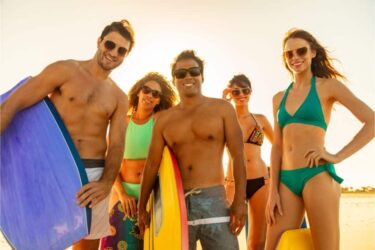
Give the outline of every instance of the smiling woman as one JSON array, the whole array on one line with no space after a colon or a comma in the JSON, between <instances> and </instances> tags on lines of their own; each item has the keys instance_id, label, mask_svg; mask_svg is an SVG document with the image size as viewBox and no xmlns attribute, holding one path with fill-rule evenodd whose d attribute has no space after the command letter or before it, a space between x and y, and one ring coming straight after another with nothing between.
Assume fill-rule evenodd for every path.
<instances>
[{"instance_id":1,"label":"smiling woman","mask_svg":"<svg viewBox=\"0 0 375 250\"><path fill-rule=\"evenodd\" d=\"M342 161L359 150L374 138L374 113L372 109L355 96L337 79L344 78L332 65L326 51L308 31L298 29L289 31L283 40L284 56L284 64L293 77L293 81L286 90L278 93L273 97L275 138L272 148L271 161L271 184L266 213L268 226L266 249L275 249L283 231L300 228L305 209L309 219L314 247L318 249L339 249L339 202L341 191L339 184L344 180L335 173L334 164ZM335 102L339 102L353 113L364 125L351 141L335 154L328 153L325 146L325 133L330 119L332 107Z\"/></svg>"},{"instance_id":2,"label":"smiling woman","mask_svg":"<svg viewBox=\"0 0 375 250\"><path fill-rule=\"evenodd\" d=\"M139 197L139 191L142 174L150 143L154 123L158 116L158 112L172 107L176 101L176 95L169 83L164 76L154 72L147 74L133 85L129 93L130 113L132 114L126 118L127 125L125 149L121 166L120 172L113 187L110 205L110 220L112 235L102 238L100 249L115 248L121 246L134 250L143 249L143 243L137 223L137 201Z\"/></svg>"}]
</instances>

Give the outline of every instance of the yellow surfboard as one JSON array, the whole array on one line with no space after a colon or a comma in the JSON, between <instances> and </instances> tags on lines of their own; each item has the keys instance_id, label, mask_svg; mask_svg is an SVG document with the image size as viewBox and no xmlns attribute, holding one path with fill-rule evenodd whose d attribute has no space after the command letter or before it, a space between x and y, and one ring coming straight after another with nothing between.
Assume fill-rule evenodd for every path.
<instances>
[{"instance_id":1,"label":"yellow surfboard","mask_svg":"<svg viewBox=\"0 0 375 250\"><path fill-rule=\"evenodd\" d=\"M279 244L277 250L313 250L313 244L311 236L311 233L309 228L306 228L302 229L288 230L283 233L280 239Z\"/></svg>"},{"instance_id":2,"label":"yellow surfboard","mask_svg":"<svg viewBox=\"0 0 375 250\"><path fill-rule=\"evenodd\" d=\"M148 210L150 213L151 220L149 228L145 230L144 239L144 250L165 250L169 249L178 250L188 250L188 232L187 217L185 201L183 187L179 170L177 163L172 151L167 147L165 146L161 163L159 170L159 177L156 183L147 205Z\"/></svg>"}]
</instances>

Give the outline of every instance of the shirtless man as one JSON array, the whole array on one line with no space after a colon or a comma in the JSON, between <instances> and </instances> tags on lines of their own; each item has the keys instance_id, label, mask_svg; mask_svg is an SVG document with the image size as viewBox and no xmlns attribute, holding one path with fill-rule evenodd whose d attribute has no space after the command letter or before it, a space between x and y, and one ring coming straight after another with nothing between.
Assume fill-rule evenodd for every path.
<instances>
[{"instance_id":1,"label":"shirtless man","mask_svg":"<svg viewBox=\"0 0 375 250\"><path fill-rule=\"evenodd\" d=\"M97 52L91 60L85 61L68 60L55 62L46 67L40 74L32 78L8 97L1 105L1 133L6 129L16 113L38 102L48 95L57 109L67 128L82 160L90 182L82 187L77 194L77 204L83 207L89 205L92 209L92 220L90 234L73 245L73 249L98 249L99 239L109 234L109 221L107 209L108 205L108 197L113 183L118 173L121 163L123 151L126 126L124 122L126 117L127 107L127 97L109 76L112 70L120 65L131 50L134 44L134 33L128 21L124 20L120 22L115 22L105 27L97 41ZM108 124L109 126L109 140L107 145L106 137Z\"/></svg>"},{"instance_id":2,"label":"shirtless man","mask_svg":"<svg viewBox=\"0 0 375 250\"><path fill-rule=\"evenodd\" d=\"M149 215L146 211L146 204L155 182L162 156L164 146L169 146L173 151L178 161L185 193L188 217L189 233L189 249L196 249L196 241L200 239L203 249L238 249L237 236L243 227L246 214L245 192L246 178L243 149L242 134L233 107L227 102L223 100L204 97L201 92L201 86L203 82L203 61L195 55L194 51L183 51L176 59L172 66L173 81L179 93L181 102L175 107L162 112L154 127L149 153L145 166L141 186L141 192L138 206L139 216L139 224L142 235L149 222ZM229 210L226 201L224 186L224 176L222 160L225 144L227 146L233 159L235 186L234 200ZM207 219L202 223L202 219Z\"/></svg>"}]
</instances>

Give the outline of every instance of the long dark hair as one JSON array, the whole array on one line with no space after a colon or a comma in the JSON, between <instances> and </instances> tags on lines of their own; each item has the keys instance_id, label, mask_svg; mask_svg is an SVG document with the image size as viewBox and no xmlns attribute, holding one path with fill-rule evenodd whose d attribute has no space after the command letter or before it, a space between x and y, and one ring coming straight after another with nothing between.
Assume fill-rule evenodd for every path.
<instances>
[{"instance_id":1,"label":"long dark hair","mask_svg":"<svg viewBox=\"0 0 375 250\"><path fill-rule=\"evenodd\" d=\"M147 82L151 81L155 81L160 85L162 94L160 97L160 103L153 108L155 113L162 110L167 109L175 105L177 101L177 97L176 93L166 78L162 75L156 72L150 72L140 79L133 85L128 94L129 98L129 108L133 112L135 112L137 108L139 99L138 94L142 88Z\"/></svg>"},{"instance_id":2,"label":"long dark hair","mask_svg":"<svg viewBox=\"0 0 375 250\"><path fill-rule=\"evenodd\" d=\"M309 43L311 49L316 51L316 56L312 59L311 68L313 75L318 77L325 78L333 78L338 79L336 78L346 79L344 75L339 72L333 67L332 62L333 59L329 57L327 50L308 32L304 30L300 29L290 29L285 35L283 41L283 50L288 39L295 38L299 38L304 40ZM287 64L286 59L283 55L283 61L285 66L290 73L293 74Z\"/></svg>"}]
</instances>

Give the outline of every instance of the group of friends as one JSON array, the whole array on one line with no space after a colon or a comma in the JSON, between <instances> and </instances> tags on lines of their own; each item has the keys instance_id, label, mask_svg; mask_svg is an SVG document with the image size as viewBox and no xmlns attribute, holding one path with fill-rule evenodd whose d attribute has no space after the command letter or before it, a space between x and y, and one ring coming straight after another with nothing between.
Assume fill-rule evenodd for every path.
<instances>
[{"instance_id":1,"label":"group of friends","mask_svg":"<svg viewBox=\"0 0 375 250\"><path fill-rule=\"evenodd\" d=\"M251 113L249 103L254 88L245 74L235 75L224 90L221 99L203 96L201 88L204 80L204 61L192 50L182 51L172 62L171 71L174 88L163 75L152 71L132 85L128 97L109 76L112 70L119 66L131 51L134 45L134 32L129 22L124 20L106 25L97 41L97 50L93 58L87 61L67 60L54 62L10 95L1 105L1 133L5 130L17 113L48 96L56 107L67 128L85 167L89 180L77 193L77 202L79 206L92 208L92 223L89 235L74 244L72 249L143 249L142 237L150 217L145 208L156 179L164 147L168 146L176 156L181 174L184 189L188 220L189 248L196 249L198 239L204 249L240 249L237 238L248 217L249 227L247 239L248 249L275 249L282 234L286 230L299 228L306 212L315 249L339 249L339 210L340 184L343 180L337 175L333 164L341 162L365 146L374 136L374 111L358 98L340 81L346 78L334 68L325 48L309 32L299 29L294 29L287 32L282 43L284 63L292 78L292 83L273 97L273 127L264 115ZM350 142L335 153L327 152L324 145L325 137L333 106L337 102L346 107L363 125ZM272 144L270 169L261 157L261 148L265 136ZM227 148L230 159L226 175L223 170L223 153Z\"/></svg>"}]
</instances>

